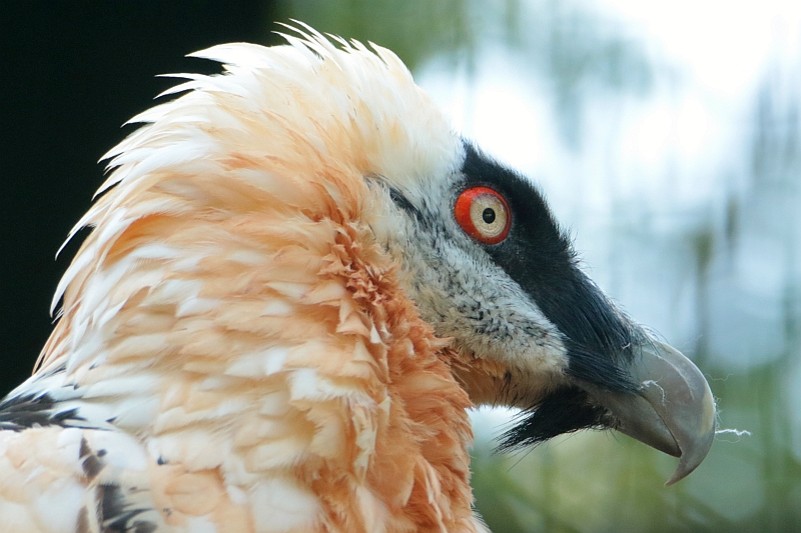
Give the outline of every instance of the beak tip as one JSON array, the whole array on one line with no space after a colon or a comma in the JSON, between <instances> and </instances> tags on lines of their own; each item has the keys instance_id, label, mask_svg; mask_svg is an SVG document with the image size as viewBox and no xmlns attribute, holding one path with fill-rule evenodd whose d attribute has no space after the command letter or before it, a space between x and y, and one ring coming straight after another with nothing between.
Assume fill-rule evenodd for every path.
<instances>
[{"instance_id":1,"label":"beak tip","mask_svg":"<svg viewBox=\"0 0 801 533\"><path fill-rule=\"evenodd\" d=\"M714 440L716 425L716 406L709 386L706 384L704 396L702 402L701 416L697 420L701 422L701 427L687 435L679 444L681 454L678 466L670 478L664 484L669 487L687 476L695 470L707 456Z\"/></svg>"},{"instance_id":2,"label":"beak tip","mask_svg":"<svg viewBox=\"0 0 801 533\"><path fill-rule=\"evenodd\" d=\"M696 453L690 454L683 454L680 459L676 469L671 476L665 483L665 486L670 486L685 478L695 470L699 466L706 456L711 446L711 441L710 439L709 444L695 450Z\"/></svg>"}]
</instances>

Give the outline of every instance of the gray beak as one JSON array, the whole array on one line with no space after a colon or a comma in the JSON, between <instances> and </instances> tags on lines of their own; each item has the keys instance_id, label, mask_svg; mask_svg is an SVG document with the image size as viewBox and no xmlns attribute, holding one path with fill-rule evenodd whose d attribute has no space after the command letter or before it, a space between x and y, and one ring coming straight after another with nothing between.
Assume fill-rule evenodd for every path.
<instances>
[{"instance_id":1,"label":"gray beak","mask_svg":"<svg viewBox=\"0 0 801 533\"><path fill-rule=\"evenodd\" d=\"M613 419L612 427L640 441L679 459L678 467L666 484L670 485L689 475L705 458L712 444L715 432L716 406L708 383L695 364L671 346L653 340L644 342L640 355L632 364L629 370L634 381L640 385L639 390L633 394L606 391L592 387L587 388L590 399L609 410Z\"/></svg>"}]
</instances>

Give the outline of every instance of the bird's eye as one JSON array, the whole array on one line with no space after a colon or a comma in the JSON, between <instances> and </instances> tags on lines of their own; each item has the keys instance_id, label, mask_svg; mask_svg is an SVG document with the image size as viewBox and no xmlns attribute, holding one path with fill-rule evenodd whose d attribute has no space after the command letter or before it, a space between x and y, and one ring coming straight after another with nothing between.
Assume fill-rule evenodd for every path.
<instances>
[{"instance_id":1,"label":"bird's eye","mask_svg":"<svg viewBox=\"0 0 801 533\"><path fill-rule=\"evenodd\" d=\"M459 194L454 205L454 216L457 222L470 237L484 244L497 244L503 241L508 234L511 223L511 215L507 202L501 194L487 187L477 186L465 190Z\"/></svg>"}]
</instances>

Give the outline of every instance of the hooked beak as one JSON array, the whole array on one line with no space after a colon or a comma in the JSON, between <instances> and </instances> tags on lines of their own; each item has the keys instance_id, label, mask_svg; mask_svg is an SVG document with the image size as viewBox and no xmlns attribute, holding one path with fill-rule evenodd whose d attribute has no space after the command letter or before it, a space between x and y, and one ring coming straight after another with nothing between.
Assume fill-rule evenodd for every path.
<instances>
[{"instance_id":1,"label":"hooked beak","mask_svg":"<svg viewBox=\"0 0 801 533\"><path fill-rule=\"evenodd\" d=\"M665 485L670 485L689 475L705 458L712 444L715 432L716 407L709 385L699 369L686 357L673 347L657 341L648 340L642 345L641 354L629 368L632 378L640 387L635 393L614 392L591 386L584 387L593 402L606 408L611 414L613 428L670 455L680 458L678 467Z\"/></svg>"}]
</instances>

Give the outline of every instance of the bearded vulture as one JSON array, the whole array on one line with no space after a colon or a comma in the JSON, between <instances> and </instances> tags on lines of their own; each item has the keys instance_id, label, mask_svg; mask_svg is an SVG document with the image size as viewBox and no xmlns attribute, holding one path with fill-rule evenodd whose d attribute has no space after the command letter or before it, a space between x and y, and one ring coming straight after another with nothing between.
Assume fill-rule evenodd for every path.
<instances>
[{"instance_id":1,"label":"bearded vulture","mask_svg":"<svg viewBox=\"0 0 801 533\"><path fill-rule=\"evenodd\" d=\"M483 154L476 146L453 131L395 54L381 47L324 36L302 24L287 34L281 47L226 43L192 55L223 63L222 75L178 74L183 81L166 94L181 94L131 119L142 126L105 155L111 171L96 201L74 229L94 227L63 276L53 300L61 315L41 353L37 371L0 403L0 515L4 531L360 532L487 531L473 507L468 453L473 439L467 409L484 404L521 407L523 418L502 439L501 448L525 447L582 428L613 428L680 459L670 483L689 474L706 456L714 436L716 409L707 381L692 362L624 315L577 266L576 253L532 182Z\"/></svg>"}]
</instances>

